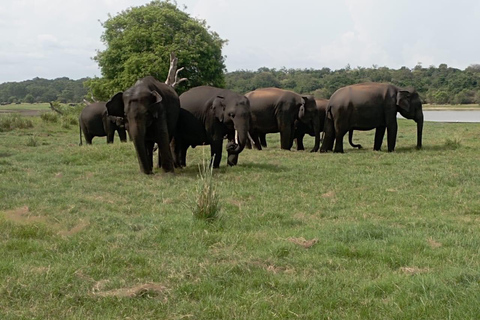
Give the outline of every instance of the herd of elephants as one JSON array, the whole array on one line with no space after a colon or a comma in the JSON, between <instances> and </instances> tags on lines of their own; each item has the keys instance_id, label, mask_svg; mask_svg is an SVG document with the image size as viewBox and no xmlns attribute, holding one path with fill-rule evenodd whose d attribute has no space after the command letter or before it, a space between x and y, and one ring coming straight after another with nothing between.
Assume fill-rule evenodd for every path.
<instances>
[{"instance_id":1,"label":"herd of elephants","mask_svg":"<svg viewBox=\"0 0 480 320\"><path fill-rule=\"evenodd\" d=\"M107 102L97 102L87 105L79 117L81 144L82 130L87 143L91 144L94 136L107 136L107 143L113 143L115 130L124 142L127 132L135 147L141 172L152 174L154 145L158 145L158 166L167 172L186 166L187 148L199 145L211 145L211 165L216 169L220 165L224 139L228 140L226 146L228 166L237 165L238 157L245 147L254 147L260 150L266 145L265 135L269 133L280 133L281 149L291 150L295 138L298 150L303 150L303 138L306 133L316 138L312 152L343 152L343 138L348 131L351 146L361 148L352 142L353 130L369 130L376 129L373 150L380 150L386 130L388 152L394 151L397 133L397 112L407 119L413 119L417 124L417 149L422 147L423 114L421 100L415 89L403 90L391 84L381 83L361 83L340 88L328 99L315 100L312 95L301 95L291 91L275 88L260 88L242 95L227 89L205 86L195 87L178 96L172 87L149 76L139 80L131 88L116 94ZM324 138L320 147L320 132L324 132Z\"/></svg>"}]
</instances>

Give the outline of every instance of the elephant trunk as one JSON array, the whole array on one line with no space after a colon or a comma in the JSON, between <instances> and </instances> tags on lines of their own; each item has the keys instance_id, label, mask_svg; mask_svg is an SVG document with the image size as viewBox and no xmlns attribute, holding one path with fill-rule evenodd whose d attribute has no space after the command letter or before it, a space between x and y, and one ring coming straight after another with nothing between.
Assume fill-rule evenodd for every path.
<instances>
[{"instance_id":1,"label":"elephant trunk","mask_svg":"<svg viewBox=\"0 0 480 320\"><path fill-rule=\"evenodd\" d=\"M416 120L417 124L417 149L421 149L422 147L422 139L423 127L424 119L423 112L420 111L419 115L418 115Z\"/></svg>"},{"instance_id":2,"label":"elephant trunk","mask_svg":"<svg viewBox=\"0 0 480 320\"><path fill-rule=\"evenodd\" d=\"M229 154L238 154L242 152L245 147L247 143L248 137L248 130L242 129L239 130L235 129L235 148L229 151Z\"/></svg>"},{"instance_id":3,"label":"elephant trunk","mask_svg":"<svg viewBox=\"0 0 480 320\"><path fill-rule=\"evenodd\" d=\"M145 143L145 130L144 126L140 126L134 121L129 121L130 125L129 126L129 133L130 137L133 141L136 150L138 162L139 162L141 172L147 174L151 174L153 165L151 162L151 154L150 157L147 153L147 149Z\"/></svg>"}]
</instances>

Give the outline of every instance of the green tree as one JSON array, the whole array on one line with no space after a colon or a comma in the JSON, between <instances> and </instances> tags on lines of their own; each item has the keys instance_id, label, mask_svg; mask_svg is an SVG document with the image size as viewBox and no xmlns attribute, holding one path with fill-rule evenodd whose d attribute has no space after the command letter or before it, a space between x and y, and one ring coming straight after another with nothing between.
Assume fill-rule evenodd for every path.
<instances>
[{"instance_id":1,"label":"green tree","mask_svg":"<svg viewBox=\"0 0 480 320\"><path fill-rule=\"evenodd\" d=\"M175 2L156 0L145 5L128 9L109 19L102 24L105 30L101 38L106 47L104 51L99 51L94 58L101 68L102 78L95 78L87 81L86 85L97 99L107 99L117 91L121 91L133 85L136 80L150 74L162 82L167 78L170 62L170 53L174 51L178 59L178 67L186 67L181 73L181 77L186 77L189 81L178 87L179 92L185 90L185 84L191 87L202 85L209 85L221 87L225 87L224 70L225 72L224 56L222 56L222 48L226 41L221 39L217 33L210 31L205 21L193 18L178 8Z\"/></svg>"},{"instance_id":2,"label":"green tree","mask_svg":"<svg viewBox=\"0 0 480 320\"><path fill-rule=\"evenodd\" d=\"M25 96L24 101L24 102L29 103L33 103L35 101L35 97L30 93L29 93Z\"/></svg>"}]
</instances>

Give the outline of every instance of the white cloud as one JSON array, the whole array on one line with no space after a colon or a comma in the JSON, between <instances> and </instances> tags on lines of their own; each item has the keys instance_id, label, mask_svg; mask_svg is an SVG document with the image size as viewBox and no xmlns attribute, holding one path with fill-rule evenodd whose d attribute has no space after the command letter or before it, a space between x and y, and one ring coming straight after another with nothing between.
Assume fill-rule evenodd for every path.
<instances>
[{"instance_id":1,"label":"white cloud","mask_svg":"<svg viewBox=\"0 0 480 320\"><path fill-rule=\"evenodd\" d=\"M374 64L396 68L404 65L411 68L420 62L425 65L445 63L455 67L464 68L473 63L479 63L480 44L477 40L480 27L480 4L477 0L437 1L433 4L426 0L406 0L399 2L380 0L347 0L339 1L317 0L177 0L179 8L188 7L186 11L195 17L206 20L208 25L224 39L228 39L229 43L224 49L228 71L246 69L255 70L264 66L272 68L341 68L347 65L368 67ZM147 4L149 0L17 0L0 2L0 82L26 80L37 76L51 78L66 76L74 79L101 74L92 59L98 49L104 49L99 37L104 30L99 22L107 19L109 13L113 15L130 7Z\"/></svg>"}]
</instances>

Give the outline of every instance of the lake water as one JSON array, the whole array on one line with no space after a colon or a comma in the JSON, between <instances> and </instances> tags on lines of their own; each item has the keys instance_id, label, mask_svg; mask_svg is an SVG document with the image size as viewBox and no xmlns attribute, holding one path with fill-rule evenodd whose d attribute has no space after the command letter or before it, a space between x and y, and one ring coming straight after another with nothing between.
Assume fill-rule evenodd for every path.
<instances>
[{"instance_id":1,"label":"lake water","mask_svg":"<svg viewBox=\"0 0 480 320\"><path fill-rule=\"evenodd\" d=\"M424 117L424 121L443 122L459 122L457 123L466 122L480 122L480 110L474 111L469 110L467 111L423 111ZM400 114L397 115L401 118Z\"/></svg>"}]
</instances>

